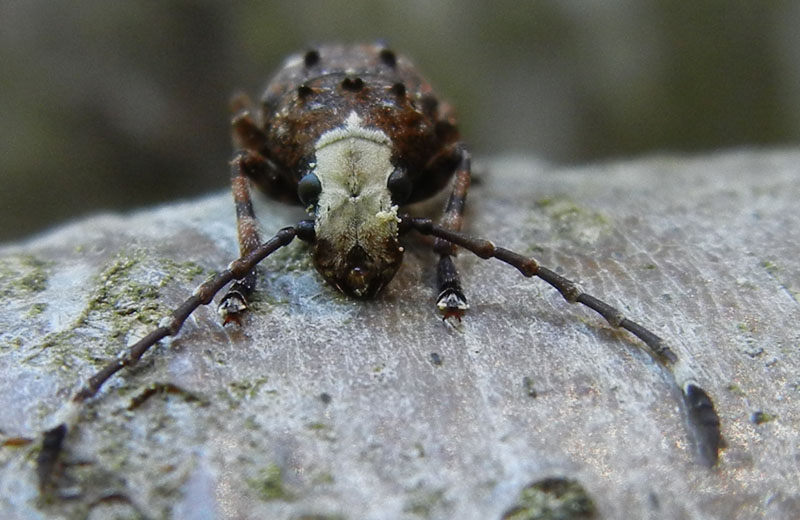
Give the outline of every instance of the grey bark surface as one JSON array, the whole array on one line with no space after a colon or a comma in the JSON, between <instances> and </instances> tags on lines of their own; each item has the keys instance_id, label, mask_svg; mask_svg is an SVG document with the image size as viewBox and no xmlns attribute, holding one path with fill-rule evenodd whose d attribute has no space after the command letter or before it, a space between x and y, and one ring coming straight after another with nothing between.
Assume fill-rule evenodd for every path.
<instances>
[{"instance_id":1,"label":"grey bark surface","mask_svg":"<svg viewBox=\"0 0 800 520\"><path fill-rule=\"evenodd\" d=\"M81 424L68 435L57 495L44 500L38 494L34 464L37 444L0 447L0 518L155 518L498 519L515 510L518 518L539 518L520 498L525 486L552 477L577 481L596 505L598 518L751 518L794 519L800 517L800 353L800 281L800 151L742 151L695 158L667 156L573 168L555 167L522 157L478 161L479 181L470 192L465 231L536 257L663 336L715 400L728 446L715 469L699 466L678 393L668 373L629 334L611 329L597 314L565 301L541 280L524 278L510 267L461 252L458 259L471 309L461 326L444 325L434 311L435 258L420 236L408 235L405 263L396 278L375 301L353 301L324 283L313 269L305 244L295 243L262 262L258 296L241 328L222 327L213 306L199 308L176 338L156 346L133 368L112 379L83 412ZM5 303L0 322L0 434L4 440L36 436L79 382L148 331L203 280L237 256L233 205L227 193L123 215L102 215L65 226L25 242L0 247L0 289ZM297 209L264 202L256 209L266 236L304 217ZM153 384L170 385L133 409L127 408ZM437 216L441 199L417 209L421 215Z\"/></svg>"}]
</instances>

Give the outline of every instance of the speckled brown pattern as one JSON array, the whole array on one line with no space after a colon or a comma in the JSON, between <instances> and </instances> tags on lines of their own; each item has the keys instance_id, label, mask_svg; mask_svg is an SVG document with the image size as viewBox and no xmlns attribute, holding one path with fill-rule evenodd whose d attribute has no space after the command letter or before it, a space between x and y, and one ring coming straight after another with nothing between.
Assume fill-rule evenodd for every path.
<instances>
[{"instance_id":1,"label":"speckled brown pattern","mask_svg":"<svg viewBox=\"0 0 800 520\"><path fill-rule=\"evenodd\" d=\"M258 107L242 94L233 99L232 133L236 156L233 161L233 192L236 203L241 254L248 254L260 240L254 227L248 186L241 181L248 179L261 191L272 198L287 203L302 204L298 196L298 183L306 174L314 172L318 142L327 132L345 127L351 114L356 114L362 127L382 132L390 142L392 167L403 172L410 188L400 205L425 199L441 191L458 170L458 178L446 208L442 225L453 231L460 230L470 174L468 153L460 141L452 108L435 96L430 85L420 77L409 60L380 45L328 45L289 57L268 84ZM317 236L314 245L314 264L325 279L344 292L359 297L372 297L393 278L402 260L402 249L395 234L371 241L379 246L367 251ZM460 318L467 306L457 271L450 257L455 251L453 246L439 239L439 307L446 315ZM256 283L253 272L245 284L238 283L225 295L222 313L226 317L246 309L246 298ZM359 225L358 235L368 236L367 227Z\"/></svg>"},{"instance_id":2,"label":"speckled brown pattern","mask_svg":"<svg viewBox=\"0 0 800 520\"><path fill-rule=\"evenodd\" d=\"M449 106L437 100L429 83L419 76L410 61L378 45L327 46L288 58L284 66L269 82L262 99L257 123L266 137L265 143L254 150L273 162L280 173L282 186L293 193L281 193L276 197L282 200L296 198L296 184L307 171L314 158L314 144L323 133L343 125L345 118L353 111L357 112L366 126L381 130L391 139L394 147L393 163L406 169L414 186L409 203L425 199L440 191L451 177L459 160L452 145L460 139L452 111ZM251 146L258 140L250 140ZM271 194L276 190L265 190Z\"/></svg>"}]
</instances>

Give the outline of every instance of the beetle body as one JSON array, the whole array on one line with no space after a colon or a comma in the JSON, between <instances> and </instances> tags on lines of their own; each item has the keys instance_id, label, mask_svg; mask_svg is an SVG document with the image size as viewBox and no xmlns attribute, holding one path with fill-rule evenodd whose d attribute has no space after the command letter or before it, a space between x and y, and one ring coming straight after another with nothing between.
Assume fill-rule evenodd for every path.
<instances>
[{"instance_id":1,"label":"beetle body","mask_svg":"<svg viewBox=\"0 0 800 520\"><path fill-rule=\"evenodd\" d=\"M267 87L261 101L256 122L264 137L248 139L251 133L235 133L238 147L260 154L269 166L248 174L250 180L275 199L307 205L314 215L316 239L313 246L314 264L323 277L342 291L357 297L371 297L393 278L402 260L402 249L398 240L398 205L425 199L441 190L452 177L459 160L454 150L459 138L450 107L437 101L428 83L420 77L407 59L377 45L328 46L289 57Z\"/></svg>"},{"instance_id":2,"label":"beetle body","mask_svg":"<svg viewBox=\"0 0 800 520\"><path fill-rule=\"evenodd\" d=\"M258 108L242 95L234 100L233 136L236 152L231 163L231 181L236 210L240 257L202 284L156 328L90 377L55 417L55 426L45 431L37 464L41 486L47 486L67 432L78 422L81 406L96 394L110 377L125 367L133 365L164 337L177 335L187 318L200 306L210 303L223 288L228 287L218 306L225 323L239 319L256 284L256 266L268 256L298 238L311 244L315 267L326 280L345 293L361 298L373 296L393 278L403 258L398 235L412 230L434 238L439 292L436 305L445 317L461 318L468 306L453 259L457 246L486 259L494 258L517 269L526 277L537 277L557 290L569 303L578 303L600 314L612 327L624 329L641 340L653 356L670 369L681 392L703 462L715 465L722 442L719 419L710 396L695 382L689 369L663 339L601 299L585 292L574 282L534 259L495 245L490 241L460 233L470 178L470 156L459 140L451 108L435 99L431 89L407 60L378 45L350 46L326 46L289 58L268 86ZM252 184L274 199L304 205L314 218L279 230L270 240L261 239L250 196ZM453 180L451 191L438 225L428 218L413 218L398 211L399 206L428 198Z\"/></svg>"}]
</instances>

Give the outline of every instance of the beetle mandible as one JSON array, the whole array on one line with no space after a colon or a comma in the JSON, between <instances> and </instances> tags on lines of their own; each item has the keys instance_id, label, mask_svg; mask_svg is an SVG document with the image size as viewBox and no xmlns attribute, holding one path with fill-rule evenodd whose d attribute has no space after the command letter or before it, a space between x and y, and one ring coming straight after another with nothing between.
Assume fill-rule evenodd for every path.
<instances>
[{"instance_id":1,"label":"beetle mandible","mask_svg":"<svg viewBox=\"0 0 800 520\"><path fill-rule=\"evenodd\" d=\"M444 318L462 319L468 305L453 258L457 246L484 258L495 258L516 268L526 277L536 276L556 288L569 303L580 303L600 314L612 327L625 329L641 340L655 358L671 370L682 393L703 461L715 465L722 442L719 419L709 396L692 378L688 369L661 338L604 301L582 291L575 283L527 257L460 232L470 180L470 155L460 138L451 106L439 100L407 59L380 45L329 45L290 57L268 85L258 108L244 96L234 98L233 137L236 151L231 162L231 181L236 210L240 258L206 282L155 329L91 377L56 415L55 426L45 432L37 466L41 486L46 486L68 430L77 423L82 404L95 395L112 375L126 366L134 365L147 350L165 337L176 335L189 315L200 306L210 303L216 294L233 281L217 307L224 322L240 322L256 283L256 265L276 250L291 243L295 237L311 245L314 265L324 279L341 291L356 298L371 298L394 278L403 258L400 236L412 230L433 237L437 264L438 295L436 305ZM259 234L251 200L252 184L274 199L304 206L313 218L283 229L264 242ZM429 198L452 182L452 188L439 223L402 214L400 206Z\"/></svg>"}]
</instances>

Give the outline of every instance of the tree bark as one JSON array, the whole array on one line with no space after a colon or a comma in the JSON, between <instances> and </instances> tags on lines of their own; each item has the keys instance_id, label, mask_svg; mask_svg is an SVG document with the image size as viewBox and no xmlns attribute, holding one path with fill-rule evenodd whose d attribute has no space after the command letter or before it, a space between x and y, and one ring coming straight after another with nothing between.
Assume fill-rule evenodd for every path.
<instances>
[{"instance_id":1,"label":"tree bark","mask_svg":"<svg viewBox=\"0 0 800 520\"><path fill-rule=\"evenodd\" d=\"M471 307L461 325L442 323L435 311L435 256L420 235L405 236L405 262L399 273L374 301L354 301L335 291L313 269L307 246L297 241L262 262L257 296L241 327L222 327L214 306L202 307L189 318L178 336L151 349L137 366L114 377L90 403L68 438L51 500L39 500L34 463L37 443L17 447L15 437L35 437L79 383L154 327L200 283L237 256L233 205L227 193L122 215L100 215L0 249L0 290L5 304L0 319L0 433L7 442L0 450L0 515L4 518L72 518L84 515L139 514L147 517L206 518L450 519L537 518L528 491L552 493L551 481L566 483L603 518L797 518L800 505L797 433L800 429L799 287L800 281L799 151L739 151L694 158L667 156L579 167L557 167L526 158L499 158L477 163L478 177L467 201L466 231L537 259L662 336L714 399L728 445L715 469L698 464L678 390L665 368L651 358L633 336L610 328L601 317L578 305L568 305L554 289L495 260L485 261L461 251L456 260ZM305 217L298 209L267 202L255 208L266 236ZM442 199L413 208L416 215L438 217Z\"/></svg>"}]
</instances>

